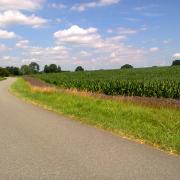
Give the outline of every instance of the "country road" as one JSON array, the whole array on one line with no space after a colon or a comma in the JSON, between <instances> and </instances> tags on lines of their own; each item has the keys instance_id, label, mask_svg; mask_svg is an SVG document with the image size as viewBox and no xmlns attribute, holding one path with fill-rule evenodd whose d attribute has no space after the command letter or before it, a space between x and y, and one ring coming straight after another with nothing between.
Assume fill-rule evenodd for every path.
<instances>
[{"instance_id":1,"label":"country road","mask_svg":"<svg viewBox=\"0 0 180 180\"><path fill-rule=\"evenodd\" d=\"M11 78L0 82L0 180L47 180L84 180L88 179L93 180L114 180L125 179L151 180L155 179L160 180L180 180L180 160L179 156L170 155L164 152L155 149L147 145L143 145L114 135L110 133L80 123L58 115L22 101L9 93L8 89L15 79Z\"/></svg>"}]
</instances>

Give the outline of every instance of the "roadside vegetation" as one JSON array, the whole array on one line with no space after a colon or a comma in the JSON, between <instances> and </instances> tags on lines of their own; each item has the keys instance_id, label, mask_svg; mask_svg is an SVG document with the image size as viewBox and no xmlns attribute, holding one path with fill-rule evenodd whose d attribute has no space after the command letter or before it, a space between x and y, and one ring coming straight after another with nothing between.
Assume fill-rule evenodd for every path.
<instances>
[{"instance_id":1,"label":"roadside vegetation","mask_svg":"<svg viewBox=\"0 0 180 180\"><path fill-rule=\"evenodd\" d=\"M4 80L6 78L0 77L0 81Z\"/></svg>"},{"instance_id":2,"label":"roadside vegetation","mask_svg":"<svg viewBox=\"0 0 180 180\"><path fill-rule=\"evenodd\" d=\"M66 115L82 122L102 128L124 136L132 138L155 146L168 151L180 154L180 143L179 139L180 135L180 113L179 109L167 108L146 107L146 106L135 105L129 102L118 102L113 100L94 97L89 96L70 93L66 91L58 91L55 89L41 87L39 88L33 87L27 83L24 79L20 78L12 85L12 91L18 96L26 100L34 103L56 112L62 114ZM71 74L70 72L70 77L77 76L83 76L80 74ZM169 73L171 74L175 72L170 70ZM67 78L66 73L63 78ZM95 72L92 76L93 77L96 73L100 72ZM55 75L52 73L51 78ZM113 70L109 72L113 74ZM100 73L98 77L101 77ZM161 74L162 72L157 71ZM61 79L59 74L58 77Z\"/></svg>"}]
</instances>

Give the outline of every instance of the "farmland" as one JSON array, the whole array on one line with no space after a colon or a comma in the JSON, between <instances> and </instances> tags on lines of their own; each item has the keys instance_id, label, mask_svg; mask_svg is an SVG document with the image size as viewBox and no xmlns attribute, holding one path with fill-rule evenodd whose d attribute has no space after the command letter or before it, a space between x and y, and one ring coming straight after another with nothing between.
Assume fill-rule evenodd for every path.
<instances>
[{"instance_id":1,"label":"farmland","mask_svg":"<svg viewBox=\"0 0 180 180\"><path fill-rule=\"evenodd\" d=\"M180 99L180 67L154 67L150 68L139 68L135 69L115 70L102 70L96 71L74 72L53 73L49 74L38 74L33 76L40 79L48 83L56 85L60 87L67 88L74 88L79 90L95 92L103 93L107 95L115 95L136 96L159 97L178 99Z\"/></svg>"}]
</instances>

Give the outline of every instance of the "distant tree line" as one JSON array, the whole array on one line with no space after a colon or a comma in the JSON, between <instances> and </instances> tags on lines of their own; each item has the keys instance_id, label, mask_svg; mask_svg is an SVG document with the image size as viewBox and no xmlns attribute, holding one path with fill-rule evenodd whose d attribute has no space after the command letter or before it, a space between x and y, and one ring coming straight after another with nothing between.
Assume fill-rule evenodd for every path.
<instances>
[{"instance_id":1,"label":"distant tree line","mask_svg":"<svg viewBox=\"0 0 180 180\"><path fill-rule=\"evenodd\" d=\"M45 65L42 71L40 71L40 67L38 63L34 62L32 62L28 65L23 65L19 68L20 67L15 67L13 66L9 67L9 66L5 68L0 67L0 76L12 76L27 75L39 73L58 73L62 72L61 68L60 66L55 64ZM123 64L125 65L121 66L121 69L129 69L133 68L133 66L129 64ZM172 66L175 66L180 65L180 60L175 60L172 62ZM77 66L75 69L76 72L80 71L84 71L84 68L81 66Z\"/></svg>"},{"instance_id":2,"label":"distant tree line","mask_svg":"<svg viewBox=\"0 0 180 180\"><path fill-rule=\"evenodd\" d=\"M41 73L58 73L62 72L61 68L60 66L55 64L45 65L42 71L40 71L40 67L38 63L34 62L32 62L28 65L23 65L19 68L20 67L10 66L4 68L0 67L0 76L5 76L3 77L12 76L27 75ZM77 66L79 67L76 67L75 71L84 71L84 68L81 66Z\"/></svg>"}]
</instances>

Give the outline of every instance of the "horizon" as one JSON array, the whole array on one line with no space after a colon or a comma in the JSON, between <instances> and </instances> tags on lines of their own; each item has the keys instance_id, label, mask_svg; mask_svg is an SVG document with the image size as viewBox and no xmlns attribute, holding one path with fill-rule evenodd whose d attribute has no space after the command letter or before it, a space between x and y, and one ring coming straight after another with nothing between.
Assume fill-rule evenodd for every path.
<instances>
[{"instance_id":1,"label":"horizon","mask_svg":"<svg viewBox=\"0 0 180 180\"><path fill-rule=\"evenodd\" d=\"M0 66L4 67L9 66L15 66L20 67L21 65L28 64L32 62L37 62L42 68L46 64L55 64L60 65L63 70L74 70L77 66L81 66L86 70L113 69L117 69L126 64L130 64L137 68L157 66L170 66L175 59L180 59L180 42L177 40L180 39L180 23L179 25L180 14L176 13L177 7L180 7L180 1L176 0L172 1L168 0L165 2L161 0L149 0L147 3L142 0L136 0L132 1L128 0L71 0L67 2L64 0L16 0L18 1L11 0L7 1L0 1Z\"/></svg>"}]
</instances>

